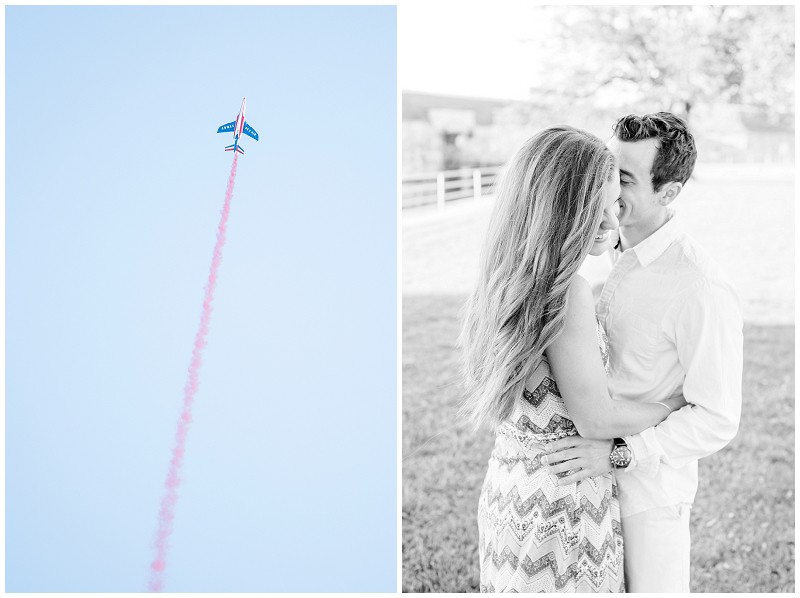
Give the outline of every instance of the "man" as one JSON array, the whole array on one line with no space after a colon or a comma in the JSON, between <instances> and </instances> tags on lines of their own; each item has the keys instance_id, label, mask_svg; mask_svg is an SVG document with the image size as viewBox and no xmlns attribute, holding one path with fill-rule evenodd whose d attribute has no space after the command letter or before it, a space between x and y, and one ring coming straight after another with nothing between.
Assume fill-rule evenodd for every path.
<instances>
[{"instance_id":1,"label":"man","mask_svg":"<svg viewBox=\"0 0 800 598\"><path fill-rule=\"evenodd\" d=\"M609 336L610 359L609 390L615 399L654 402L682 392L688 405L668 416L660 425L623 439L597 440L569 437L554 443L548 460L554 473L581 470L561 479L561 485L616 469L625 549L626 590L630 592L689 592L689 510L697 489L698 460L723 448L736 434L740 418L743 348L741 307L735 291L714 261L681 229L680 220L669 207L689 179L696 161L695 141L682 120L671 113L661 112L644 116L630 115L617 121L609 146L619 162L621 185L619 243L614 264L597 302L597 313Z\"/></svg>"}]
</instances>

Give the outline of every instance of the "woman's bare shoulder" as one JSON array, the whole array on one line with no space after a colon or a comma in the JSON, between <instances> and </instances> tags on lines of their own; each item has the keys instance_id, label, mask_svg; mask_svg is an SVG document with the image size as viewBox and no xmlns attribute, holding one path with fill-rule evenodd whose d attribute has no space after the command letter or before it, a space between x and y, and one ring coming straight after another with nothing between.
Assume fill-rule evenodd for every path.
<instances>
[{"instance_id":1,"label":"woman's bare shoulder","mask_svg":"<svg viewBox=\"0 0 800 598\"><path fill-rule=\"evenodd\" d=\"M570 283L567 295L567 305L564 322L567 334L571 330L588 326L594 327L595 317L595 309L594 300L590 285L588 281L580 275L576 275Z\"/></svg>"},{"instance_id":2,"label":"woman's bare shoulder","mask_svg":"<svg viewBox=\"0 0 800 598\"><path fill-rule=\"evenodd\" d=\"M588 307L591 312L594 312L594 302L591 287L588 281L583 277L579 275L575 275L569 286L568 293L568 299L569 307L568 311L572 311L573 306L576 310L585 311Z\"/></svg>"}]
</instances>

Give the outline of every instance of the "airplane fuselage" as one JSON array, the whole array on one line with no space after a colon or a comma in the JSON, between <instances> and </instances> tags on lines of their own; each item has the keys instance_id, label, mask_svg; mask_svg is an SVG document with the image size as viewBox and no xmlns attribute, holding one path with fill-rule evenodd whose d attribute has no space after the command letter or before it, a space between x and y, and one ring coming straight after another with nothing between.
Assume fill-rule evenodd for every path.
<instances>
[{"instance_id":1,"label":"airplane fuselage","mask_svg":"<svg viewBox=\"0 0 800 598\"><path fill-rule=\"evenodd\" d=\"M243 131L245 122L246 98L243 99L239 115L237 116L235 128L235 139L237 142L239 138Z\"/></svg>"}]
</instances>

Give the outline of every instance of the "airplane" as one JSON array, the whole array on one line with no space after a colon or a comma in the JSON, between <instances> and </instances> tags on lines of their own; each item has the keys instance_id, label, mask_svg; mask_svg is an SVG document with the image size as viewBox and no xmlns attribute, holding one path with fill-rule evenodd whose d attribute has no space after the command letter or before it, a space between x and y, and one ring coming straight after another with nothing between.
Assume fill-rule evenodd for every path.
<instances>
[{"instance_id":1,"label":"airplane","mask_svg":"<svg viewBox=\"0 0 800 598\"><path fill-rule=\"evenodd\" d=\"M259 137L257 132L245 121L246 98L243 98L241 108L236 120L218 127L218 133L230 132L234 132L234 145L226 146L225 151L232 151L244 154L244 150L239 144L240 135L243 133L258 141Z\"/></svg>"}]
</instances>

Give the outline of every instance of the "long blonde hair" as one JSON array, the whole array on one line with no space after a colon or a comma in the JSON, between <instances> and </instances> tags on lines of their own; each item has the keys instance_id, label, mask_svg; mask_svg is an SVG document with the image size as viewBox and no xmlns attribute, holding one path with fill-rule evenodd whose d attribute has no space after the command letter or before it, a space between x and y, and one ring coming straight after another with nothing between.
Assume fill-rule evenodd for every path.
<instances>
[{"instance_id":1,"label":"long blonde hair","mask_svg":"<svg viewBox=\"0 0 800 598\"><path fill-rule=\"evenodd\" d=\"M604 210L604 187L615 171L614 157L599 138L585 131L563 125L545 129L529 139L509 163L500 186L482 253L477 286L467 302L460 342L465 360L466 395L462 411L476 427L488 423L493 429L511 414L516 397L522 394L526 378L535 368L544 351L562 331L569 284L590 250Z\"/></svg>"}]
</instances>

